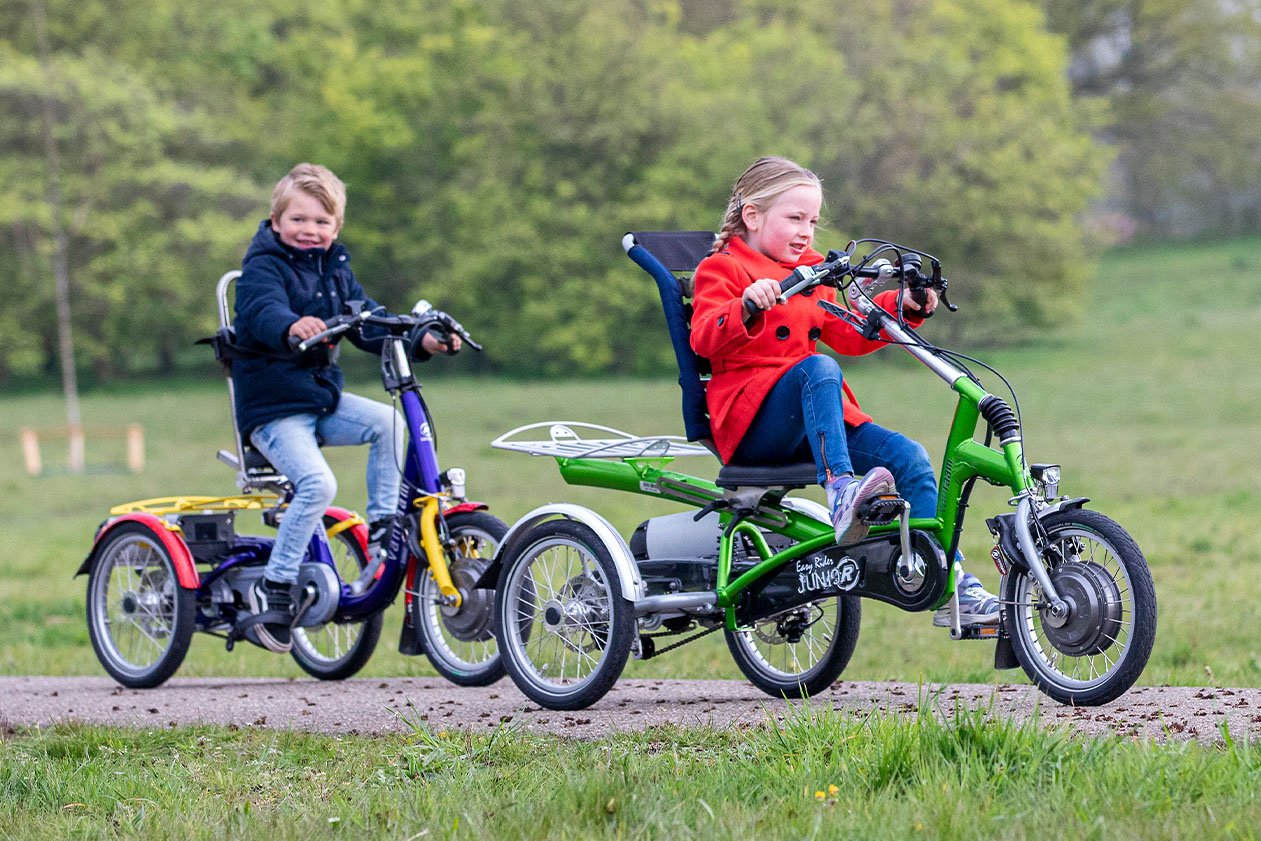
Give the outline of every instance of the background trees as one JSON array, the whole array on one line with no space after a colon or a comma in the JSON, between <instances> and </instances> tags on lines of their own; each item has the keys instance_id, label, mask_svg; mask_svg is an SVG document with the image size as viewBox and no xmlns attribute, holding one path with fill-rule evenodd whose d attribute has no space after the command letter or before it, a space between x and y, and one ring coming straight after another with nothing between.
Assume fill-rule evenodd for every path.
<instances>
[{"instance_id":1,"label":"background trees","mask_svg":"<svg viewBox=\"0 0 1261 841\"><path fill-rule=\"evenodd\" d=\"M615 0L599 4L570 0L427 0L192 4L183 0L47 2L54 75L50 84L40 75L27 0L0 0L0 14L13 24L0 39L1 278L10 292L0 310L0 377L52 369L49 174L38 141L37 103L49 96L56 106L79 362L99 373L176 367L179 352L213 323L212 284L235 263L266 205L270 184L299 159L327 163L351 190L345 241L368 289L396 308L423 294L490 339L491 353L465 364L521 373L651 372L668 368L653 291L622 258L617 242L627 229L715 227L732 180L755 155L792 155L823 174L830 226L820 237L825 248L863 234L903 239L939 253L971 313L953 326L986 335L1073 309L1095 232L1083 220L1112 152L1093 138L1114 136L1127 163L1122 197L1153 197L1152 217L1186 212L1213 183L1257 184L1256 122L1247 117L1256 41L1242 30L1208 60L1219 19L1186 30L1212 6L1225 18L1249 7L1201 0L1163 0L1163 5L1009 0L790 0ZM1085 58L1120 30L1147 46L1094 67ZM1204 128L1194 149L1150 127L1171 113ZM1217 227L1254 225L1243 187Z\"/></svg>"}]
</instances>

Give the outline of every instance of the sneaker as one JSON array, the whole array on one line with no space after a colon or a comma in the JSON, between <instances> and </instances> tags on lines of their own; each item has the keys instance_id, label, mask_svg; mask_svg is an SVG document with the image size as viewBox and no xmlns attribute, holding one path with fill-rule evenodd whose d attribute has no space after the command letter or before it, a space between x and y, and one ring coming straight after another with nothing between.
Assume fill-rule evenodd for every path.
<instances>
[{"instance_id":1,"label":"sneaker","mask_svg":"<svg viewBox=\"0 0 1261 841\"><path fill-rule=\"evenodd\" d=\"M392 518L383 518L370 524L368 528L368 541L366 550L369 563L375 560L388 546L389 529L392 523Z\"/></svg>"},{"instance_id":2,"label":"sneaker","mask_svg":"<svg viewBox=\"0 0 1261 841\"><path fill-rule=\"evenodd\" d=\"M836 481L829 493L831 500L831 521L834 526L838 544L845 545L854 543L866 536L869 527L856 516L857 508L872 497L895 492L894 480L890 472L882 467L876 467L864 475L861 480L851 476L845 476Z\"/></svg>"},{"instance_id":3,"label":"sneaker","mask_svg":"<svg viewBox=\"0 0 1261 841\"><path fill-rule=\"evenodd\" d=\"M960 576L957 586L960 613L959 620L961 626L998 624L1000 617L999 598L985 590L978 577L964 571ZM933 619L933 625L939 627L951 627L950 608L948 604L936 610Z\"/></svg>"},{"instance_id":4,"label":"sneaker","mask_svg":"<svg viewBox=\"0 0 1261 841\"><path fill-rule=\"evenodd\" d=\"M289 622L293 612L293 601L290 583L271 581L265 577L254 583L248 593L249 609L256 615L270 612L279 613L283 621L258 623L252 627L260 643L269 650L278 653L288 653L292 647L292 637Z\"/></svg>"}]
</instances>

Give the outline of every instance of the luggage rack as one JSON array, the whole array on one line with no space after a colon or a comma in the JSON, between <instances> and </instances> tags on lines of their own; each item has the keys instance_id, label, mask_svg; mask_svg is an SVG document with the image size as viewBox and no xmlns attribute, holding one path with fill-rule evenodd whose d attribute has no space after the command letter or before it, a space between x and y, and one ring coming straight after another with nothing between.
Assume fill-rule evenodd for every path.
<instances>
[{"instance_id":1,"label":"luggage rack","mask_svg":"<svg viewBox=\"0 0 1261 841\"><path fill-rule=\"evenodd\" d=\"M496 448L523 452L531 455L561 458L594 458L617 459L648 458L671 458L683 456L713 456L709 449L689 442L681 436L673 435L639 436L600 425L569 421L548 421L521 426L502 435L490 444ZM508 440L522 433L547 428L548 440ZM583 431L593 436L588 438L582 436Z\"/></svg>"}]
</instances>

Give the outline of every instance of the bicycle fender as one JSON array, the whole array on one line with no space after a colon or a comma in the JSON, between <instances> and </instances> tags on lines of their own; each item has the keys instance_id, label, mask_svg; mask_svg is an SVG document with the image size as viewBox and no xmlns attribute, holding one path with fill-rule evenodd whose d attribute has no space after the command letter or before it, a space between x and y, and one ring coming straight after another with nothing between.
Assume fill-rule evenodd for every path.
<instances>
[{"instance_id":1,"label":"bicycle fender","mask_svg":"<svg viewBox=\"0 0 1261 841\"><path fill-rule=\"evenodd\" d=\"M447 517L454 514L485 510L489 510L489 505L483 502L471 501L467 501L453 506L442 511L442 516Z\"/></svg>"},{"instance_id":2,"label":"bicycle fender","mask_svg":"<svg viewBox=\"0 0 1261 841\"><path fill-rule=\"evenodd\" d=\"M107 535L120 525L127 522L135 522L147 528L157 537L169 553L176 570L178 582L182 588L197 590L200 585L199 577L191 553L179 532L175 531L163 520L152 514L143 512L132 512L110 520L98 531L92 548L75 575L87 574L95 561L98 549Z\"/></svg>"},{"instance_id":3,"label":"bicycle fender","mask_svg":"<svg viewBox=\"0 0 1261 841\"><path fill-rule=\"evenodd\" d=\"M334 519L339 525L348 521L353 521L343 528L349 528L361 548L366 554L368 539L367 526L362 517L356 513L340 507L331 506L325 509L325 516Z\"/></svg>"},{"instance_id":4,"label":"bicycle fender","mask_svg":"<svg viewBox=\"0 0 1261 841\"><path fill-rule=\"evenodd\" d=\"M576 521L590 528L609 552L617 570L621 595L632 603L644 599L645 588L637 566L627 543L611 524L599 514L579 505L567 503L552 503L537 508L525 515L512 525L502 541L493 561L474 586L495 588L504 559L517 548L522 536L533 526L547 520L559 517Z\"/></svg>"}]
</instances>

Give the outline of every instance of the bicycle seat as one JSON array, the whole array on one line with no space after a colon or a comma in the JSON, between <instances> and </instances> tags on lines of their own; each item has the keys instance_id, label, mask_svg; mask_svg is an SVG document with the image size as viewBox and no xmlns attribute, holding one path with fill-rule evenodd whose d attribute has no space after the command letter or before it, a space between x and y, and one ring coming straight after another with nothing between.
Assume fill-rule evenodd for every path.
<instances>
[{"instance_id":1,"label":"bicycle seat","mask_svg":"<svg viewBox=\"0 0 1261 841\"><path fill-rule=\"evenodd\" d=\"M718 486L727 489L746 487L780 487L801 488L816 484L818 471L816 465L812 462L781 465L744 465L728 464L721 468L715 481Z\"/></svg>"}]
</instances>

